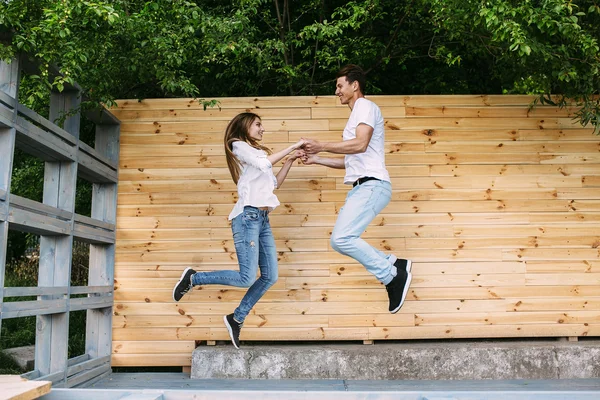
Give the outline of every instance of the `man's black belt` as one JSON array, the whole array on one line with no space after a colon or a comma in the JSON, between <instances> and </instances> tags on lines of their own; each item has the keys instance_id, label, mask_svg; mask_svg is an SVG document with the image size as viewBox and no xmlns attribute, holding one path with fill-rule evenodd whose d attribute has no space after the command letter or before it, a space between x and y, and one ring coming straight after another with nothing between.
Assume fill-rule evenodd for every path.
<instances>
[{"instance_id":1,"label":"man's black belt","mask_svg":"<svg viewBox=\"0 0 600 400\"><path fill-rule=\"evenodd\" d=\"M353 183L353 187L364 183L371 180L377 180L379 181L380 179L373 177L363 177L358 179Z\"/></svg>"}]
</instances>

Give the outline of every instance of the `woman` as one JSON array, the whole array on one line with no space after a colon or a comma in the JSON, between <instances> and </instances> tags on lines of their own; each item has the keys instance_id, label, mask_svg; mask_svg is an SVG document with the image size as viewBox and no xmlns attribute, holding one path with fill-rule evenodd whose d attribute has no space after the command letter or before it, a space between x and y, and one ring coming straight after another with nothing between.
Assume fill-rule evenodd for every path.
<instances>
[{"instance_id":1,"label":"woman","mask_svg":"<svg viewBox=\"0 0 600 400\"><path fill-rule=\"evenodd\" d=\"M304 155L303 151L298 149L304 145L304 139L276 153L259 143L262 139L264 131L260 117L253 113L241 113L232 119L227 127L224 140L227 163L233 180L237 185L239 199L229 216L239 265L239 271L230 270L206 272L197 272L188 267L183 272L173 291L173 300L178 301L195 285L218 284L249 288L239 305L232 314L223 317L234 347L239 348L239 334L244 321L251 309L277 280L278 276L277 253L269 221L268 214L280 204L273 190L281 186L295 160ZM275 177L271 166L279 161L292 152ZM256 279L257 268L260 268L260 278Z\"/></svg>"}]
</instances>

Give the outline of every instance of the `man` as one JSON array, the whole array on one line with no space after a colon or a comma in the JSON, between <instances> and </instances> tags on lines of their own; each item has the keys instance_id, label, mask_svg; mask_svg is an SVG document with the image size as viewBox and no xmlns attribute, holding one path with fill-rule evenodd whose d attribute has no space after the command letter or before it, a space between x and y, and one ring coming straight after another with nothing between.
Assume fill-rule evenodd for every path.
<instances>
[{"instance_id":1,"label":"man","mask_svg":"<svg viewBox=\"0 0 600 400\"><path fill-rule=\"evenodd\" d=\"M390 201L392 192L389 174L385 165L384 140L384 122L379 106L364 97L365 74L359 66L347 65L338 72L335 93L343 104L347 104L352 111L343 133L343 142L324 143L308 138L304 146L306 154L302 161L306 164L315 164L346 170L344 183L354 186L348 194L344 206L340 211L331 238L331 244L333 249L358 261L381 282L385 285L389 299L389 312L396 313L404 303L412 278L410 260L399 259L394 255L387 255L371 246L360 237L367 227ZM321 152L344 154L344 158L323 157L316 155Z\"/></svg>"}]
</instances>

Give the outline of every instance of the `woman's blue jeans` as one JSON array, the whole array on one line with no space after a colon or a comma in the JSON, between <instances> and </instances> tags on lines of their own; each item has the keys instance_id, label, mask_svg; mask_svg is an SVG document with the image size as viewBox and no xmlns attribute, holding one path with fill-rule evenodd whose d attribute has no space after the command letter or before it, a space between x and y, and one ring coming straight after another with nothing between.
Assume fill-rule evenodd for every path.
<instances>
[{"instance_id":1,"label":"woman's blue jeans","mask_svg":"<svg viewBox=\"0 0 600 400\"><path fill-rule=\"evenodd\" d=\"M239 271L229 270L206 272L198 272L191 277L193 285L217 284L249 288L239 305L234 312L234 319L242 324L253 307L267 291L278 280L278 268L276 248L269 221L268 212L251 206L246 206L243 212L232 220L233 237L239 265ZM256 280L257 268L260 268L260 277Z\"/></svg>"},{"instance_id":2,"label":"woman's blue jeans","mask_svg":"<svg viewBox=\"0 0 600 400\"><path fill-rule=\"evenodd\" d=\"M391 282L397 271L393 265L397 258L393 255L388 255L370 245L359 237L374 219L390 202L392 192L390 183L386 181L370 180L354 187L347 195L345 204L340 211L331 237L331 245L333 249L356 260L360 263L381 282L386 285Z\"/></svg>"}]
</instances>

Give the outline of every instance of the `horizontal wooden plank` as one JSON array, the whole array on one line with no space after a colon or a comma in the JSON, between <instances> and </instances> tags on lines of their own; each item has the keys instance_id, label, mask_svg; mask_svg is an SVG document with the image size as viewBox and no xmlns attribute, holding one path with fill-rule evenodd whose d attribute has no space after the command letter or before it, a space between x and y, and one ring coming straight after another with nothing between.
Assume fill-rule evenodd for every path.
<instances>
[{"instance_id":1,"label":"horizontal wooden plank","mask_svg":"<svg viewBox=\"0 0 600 400\"><path fill-rule=\"evenodd\" d=\"M414 323L416 326L457 325L519 325L523 324L527 325L544 324L588 324L592 323L596 324L600 324L600 312L596 311L572 311L567 313L563 312L523 312L501 313L472 313L460 315L454 314L423 314L415 315L415 319Z\"/></svg>"},{"instance_id":2,"label":"horizontal wooden plank","mask_svg":"<svg viewBox=\"0 0 600 400\"><path fill-rule=\"evenodd\" d=\"M67 301L66 299L57 299L55 300L47 300L8 302L4 302L2 310L2 318L12 318L39 315L46 315L66 312L68 308Z\"/></svg>"},{"instance_id":3,"label":"horizontal wooden plank","mask_svg":"<svg viewBox=\"0 0 600 400\"><path fill-rule=\"evenodd\" d=\"M139 254L157 252L169 253L182 252L207 252L211 253L218 252L223 252L228 253L235 250L234 240L213 241L190 241L168 242L125 242L121 241L117 246L118 254L131 253ZM309 239L301 240L303 239L296 240L291 239L287 240L275 240L277 249L284 249L287 251L300 252L317 251L327 251L329 240L323 239L319 240Z\"/></svg>"},{"instance_id":4,"label":"horizontal wooden plank","mask_svg":"<svg viewBox=\"0 0 600 400\"><path fill-rule=\"evenodd\" d=\"M425 249L402 251L402 256L418 262L429 261L487 261L520 260L519 253L530 249L481 249L471 250L441 249L435 252ZM211 253L207 252L191 253L116 253L116 263L157 263L187 265L196 265L229 264L237 260L235 253ZM323 252L292 252L280 247L278 257L279 263L309 264L347 262L347 257L333 251ZM583 254L589 255L593 254L593 250L577 249L567 249L562 253L556 252L555 256L550 255L545 258L540 255L538 260L563 259L568 256L568 251L575 252L579 251ZM539 249L543 251L548 249Z\"/></svg>"},{"instance_id":5,"label":"horizontal wooden plank","mask_svg":"<svg viewBox=\"0 0 600 400\"><path fill-rule=\"evenodd\" d=\"M425 145L425 152L446 152L450 151L462 153L521 153L519 152L545 154L543 153L560 154L571 154L575 153L579 154L594 153L598 153L598 149L591 145L586 141L571 141L567 142L561 141L554 142L550 141L541 142L531 141L505 141L493 143L477 142L455 142L433 141ZM393 143L390 147L390 151L394 150Z\"/></svg>"},{"instance_id":6,"label":"horizontal wooden plank","mask_svg":"<svg viewBox=\"0 0 600 400\"><path fill-rule=\"evenodd\" d=\"M38 381L28 380L17 375L0 375L0 387L2 387L2 396L7 399L24 400L38 398L48 393L50 394L52 382L48 381Z\"/></svg>"},{"instance_id":7,"label":"horizontal wooden plank","mask_svg":"<svg viewBox=\"0 0 600 400\"><path fill-rule=\"evenodd\" d=\"M303 107L283 108L267 108L263 109L251 108L205 108L189 107L181 108L180 104L178 108L132 109L112 109L112 113L123 122L148 121L167 120L171 121L202 120L209 120L213 121L222 120L229 121L238 114L245 112L253 112L260 116L262 120L288 118L292 117L295 119L311 119L311 108L307 106Z\"/></svg>"},{"instance_id":8,"label":"horizontal wooden plank","mask_svg":"<svg viewBox=\"0 0 600 400\"><path fill-rule=\"evenodd\" d=\"M191 354L195 348L195 342L193 341L162 341L158 342L154 341L114 341L112 344L112 350L113 354L150 354L173 353L185 353L187 352Z\"/></svg>"},{"instance_id":9,"label":"horizontal wooden plank","mask_svg":"<svg viewBox=\"0 0 600 400\"><path fill-rule=\"evenodd\" d=\"M561 108L553 106L539 106L532 108L524 106L480 107L462 107L458 106L422 107L406 107L406 117L427 117L432 118L447 117L474 118L528 118L551 117L572 117L577 110L566 108Z\"/></svg>"},{"instance_id":10,"label":"horizontal wooden plank","mask_svg":"<svg viewBox=\"0 0 600 400\"><path fill-rule=\"evenodd\" d=\"M505 200L542 199L546 200L557 199L578 200L597 199L597 190L589 188L548 188L484 189L468 189L436 188L434 189L418 189L414 190L404 189L392 191L392 205L397 201L404 201L433 200L437 201L454 200ZM119 208L126 206L139 206L147 204L163 205L174 204L231 204L231 209L237 200L237 193L233 191L224 193L216 192L190 192L173 191L169 192L133 193L119 193L118 198ZM298 204L308 202L325 204L329 202L343 202L347 194L344 190L312 190L302 193L301 197L295 193L280 191L276 193L280 202L294 206Z\"/></svg>"},{"instance_id":11,"label":"horizontal wooden plank","mask_svg":"<svg viewBox=\"0 0 600 400\"><path fill-rule=\"evenodd\" d=\"M243 341L259 341L272 340L276 337L280 340L339 340L344 337L348 340L434 339L449 339L478 337L482 338L507 337L545 337L588 336L597 335L600 330L600 324L544 324L534 325L520 324L518 325L452 325L438 326L396 327L387 326L383 327L343 328L252 328L244 329L240 338ZM165 340L176 335L183 337L194 337L200 340L228 340L228 335L225 328L208 330L208 333L203 335L204 331L193 328L180 328L175 331L168 328L144 329L144 331L155 340L161 339ZM141 334L139 329L115 329L115 335L122 337L133 337ZM123 355L113 355L112 361L113 365L123 362L116 357L139 357L143 355ZM144 362L149 362L152 356L160 356L156 354L149 354ZM171 354L163 354L161 358L167 360ZM149 365L147 364L128 364L132 365Z\"/></svg>"},{"instance_id":12,"label":"horizontal wooden plank","mask_svg":"<svg viewBox=\"0 0 600 400\"><path fill-rule=\"evenodd\" d=\"M562 286L536 286L534 290L527 286L509 286L489 288L479 287L427 287L411 288L407 296L408 300L428 301L433 300L450 300L454 299L467 300L485 300L513 298L525 299L530 298L554 298L575 299L590 296L599 296L600 288L593 286ZM365 289L323 289L321 290L311 290L311 301L322 301L325 297L329 301L351 302L365 295ZM380 301L384 301L386 293L377 291L373 291L369 296L379 296Z\"/></svg>"},{"instance_id":13,"label":"horizontal wooden plank","mask_svg":"<svg viewBox=\"0 0 600 400\"><path fill-rule=\"evenodd\" d=\"M576 272L596 273L600 272L600 261L596 260L571 260L567 261L529 261L525 262L527 272L540 273Z\"/></svg>"},{"instance_id":14,"label":"horizontal wooden plank","mask_svg":"<svg viewBox=\"0 0 600 400\"><path fill-rule=\"evenodd\" d=\"M192 356L191 352L186 352L184 353L158 354L152 354L148 355L142 354L113 354L111 358L111 365L114 367L123 367L147 365L158 366L187 366L191 365L191 360Z\"/></svg>"},{"instance_id":15,"label":"horizontal wooden plank","mask_svg":"<svg viewBox=\"0 0 600 400\"><path fill-rule=\"evenodd\" d=\"M306 106L313 107L319 106L328 107L335 107L339 102L335 96L295 96L293 97L244 97L222 98L215 98L218 102L218 107L222 108L251 109L257 108L261 109L270 108L293 108ZM203 105L199 100L188 98L164 98L162 99L145 99L143 100L131 99L116 100L118 109L132 110L157 109L203 109Z\"/></svg>"},{"instance_id":16,"label":"horizontal wooden plank","mask_svg":"<svg viewBox=\"0 0 600 400\"><path fill-rule=\"evenodd\" d=\"M495 312L548 311L572 311L597 310L600 303L600 297L587 297L574 299L564 298L527 298L515 299L505 298L474 300L463 299L455 300L407 301L399 312L405 314ZM260 315L274 314L279 315L324 315L339 314L344 315L363 314L388 314L388 304L386 300L365 302L358 299L358 301L345 301L341 302L329 301L283 303L260 302L256 304L254 313ZM115 306L115 315L153 315L157 316L166 315L224 315L231 311L232 305L227 303L133 303L117 302ZM385 293L385 289L381 288L380 292Z\"/></svg>"},{"instance_id":17,"label":"horizontal wooden plank","mask_svg":"<svg viewBox=\"0 0 600 400\"><path fill-rule=\"evenodd\" d=\"M148 288L130 285L122 285L118 283L114 295L115 301L125 302L168 303L173 301L172 294L172 290L177 278L169 280L160 281L144 279L152 289L152 293L148 293ZM217 285L212 286L203 286L188 293L180 302L185 303L193 302L200 303L227 302L230 303L239 303L245 294L246 290ZM280 283L276 286L268 291L261 299L260 301L281 302L310 301L310 294L308 291L288 290L281 288L283 280L280 277ZM117 278L118 282L125 281L124 279Z\"/></svg>"},{"instance_id":18,"label":"horizontal wooden plank","mask_svg":"<svg viewBox=\"0 0 600 400\"><path fill-rule=\"evenodd\" d=\"M491 237L463 238L455 239L433 238L406 238L405 245L405 249L471 249L494 248L592 248L597 247L600 242L600 236L576 236L540 237L534 236L503 238Z\"/></svg>"},{"instance_id":19,"label":"horizontal wooden plank","mask_svg":"<svg viewBox=\"0 0 600 400\"><path fill-rule=\"evenodd\" d=\"M450 225L454 226L461 225L484 225L492 223L497 225L534 224L565 224L581 223L600 224L600 212L575 212L553 213L540 212L512 213L505 213L432 213L404 214L400 215L382 213L372 222L371 226L400 225L411 225L428 224L437 226ZM117 228L125 227L138 229L179 228L192 228L225 227L229 225L226 217L202 216L204 217L123 217L117 222ZM274 215L271 219L271 226L276 227L333 226L336 216L284 215Z\"/></svg>"},{"instance_id":20,"label":"horizontal wooden plank","mask_svg":"<svg viewBox=\"0 0 600 400\"><path fill-rule=\"evenodd\" d=\"M117 214L120 217L169 216L229 216L234 206L230 204L187 204L181 203L175 208L169 205L154 205L122 206L118 207ZM272 211L271 215L305 214L316 215L330 215L336 212L336 203L300 203L294 204L285 202Z\"/></svg>"},{"instance_id":21,"label":"horizontal wooden plank","mask_svg":"<svg viewBox=\"0 0 600 400\"><path fill-rule=\"evenodd\" d=\"M200 191L217 191L232 192L236 190L235 184L230 180L224 180L218 181L214 179L203 179L201 180L177 180L155 181L120 181L118 187L118 193L138 193L163 192L175 189L179 190ZM335 189L336 185L336 178L321 178L319 179L287 179L282 187L278 189L278 193L284 191L311 190ZM558 181L566 179L558 178ZM568 186L566 183L562 186Z\"/></svg>"},{"instance_id":22,"label":"horizontal wooden plank","mask_svg":"<svg viewBox=\"0 0 600 400\"><path fill-rule=\"evenodd\" d=\"M460 129L480 129L492 126L496 128L519 129L557 129L574 128L579 124L571 118L562 118L558 117L550 118L480 118L463 118L442 117L440 118L393 118L385 120L385 125L386 129L396 130L411 129L429 129L448 128L452 127ZM335 130L344 128L346 120L340 119L330 119L329 129Z\"/></svg>"},{"instance_id":23,"label":"horizontal wooden plank","mask_svg":"<svg viewBox=\"0 0 600 400\"><path fill-rule=\"evenodd\" d=\"M39 210L24 209L18 208L10 203L9 214L7 219L12 229L42 235L67 235L71 233L71 221L62 219L43 213L38 213Z\"/></svg>"}]
</instances>

